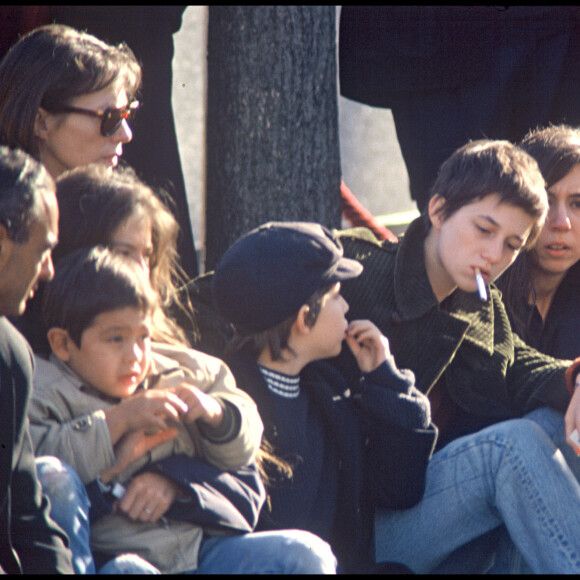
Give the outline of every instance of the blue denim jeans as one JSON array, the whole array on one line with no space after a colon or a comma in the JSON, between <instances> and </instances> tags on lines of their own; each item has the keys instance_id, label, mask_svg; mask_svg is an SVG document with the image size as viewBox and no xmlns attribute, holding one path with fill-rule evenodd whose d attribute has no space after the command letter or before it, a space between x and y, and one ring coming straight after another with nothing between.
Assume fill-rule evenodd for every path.
<instances>
[{"instance_id":1,"label":"blue denim jeans","mask_svg":"<svg viewBox=\"0 0 580 580\"><path fill-rule=\"evenodd\" d=\"M562 453L567 461L568 465L578 481L580 481L580 458L566 441L564 415L556 410L546 407L542 407L530 413L526 417L534 421L539 424L552 440Z\"/></svg>"},{"instance_id":2,"label":"blue denim jeans","mask_svg":"<svg viewBox=\"0 0 580 580\"><path fill-rule=\"evenodd\" d=\"M335 574L337 563L329 545L317 536L301 530L282 530L269 532L257 532L233 536L216 536L204 538L200 548L198 568L182 574ZM136 555L131 554L116 557L99 570L99 574L125 574L160 573L160 571Z\"/></svg>"},{"instance_id":3,"label":"blue denim jeans","mask_svg":"<svg viewBox=\"0 0 580 580\"><path fill-rule=\"evenodd\" d=\"M237 536L218 536L206 538L202 543L199 555L199 566L193 573L200 574L336 574L337 561L329 545L317 536L303 530L281 530L277 531L255 532Z\"/></svg>"},{"instance_id":4,"label":"blue denim jeans","mask_svg":"<svg viewBox=\"0 0 580 580\"><path fill-rule=\"evenodd\" d=\"M301 530L282 530L270 532L257 532L233 536L216 536L204 538L200 548L198 568L182 574L335 574L337 563L329 545L317 536ZM156 569L136 555L120 556L109 562L99 570L99 574L125 574L129 573L140 574L144 572L144 566L148 566L151 571L145 573L161 573Z\"/></svg>"},{"instance_id":5,"label":"blue denim jeans","mask_svg":"<svg viewBox=\"0 0 580 580\"><path fill-rule=\"evenodd\" d=\"M495 424L479 432L453 441L433 456L428 467L425 493L421 502L409 510L379 510L375 523L376 562L391 561L401 562L417 573L435 572L452 554L460 553L463 548L497 529L500 536L502 525L531 571L535 573L580 573L580 486L561 453L545 430L535 421L525 418Z\"/></svg>"},{"instance_id":6,"label":"blue denim jeans","mask_svg":"<svg viewBox=\"0 0 580 580\"><path fill-rule=\"evenodd\" d=\"M38 456L35 461L37 473L44 494L48 496L51 504L50 516L66 533L69 538L69 544L73 557L73 567L75 574L95 574L95 567L92 555L89 548L89 510L90 504L84 485L74 470L55 457L49 456Z\"/></svg>"},{"instance_id":7,"label":"blue denim jeans","mask_svg":"<svg viewBox=\"0 0 580 580\"><path fill-rule=\"evenodd\" d=\"M336 559L329 545L317 536L301 530L282 530L269 532L258 532L241 535L207 537L202 541L199 557L199 567L190 573L201 574L332 574L336 573ZM95 564L90 550L89 537L89 514L90 503L83 483L72 468L54 457L44 456L36 458L37 473L44 492L51 500L51 517L69 536L75 574L95 574ZM121 554L99 568L97 574L160 574L159 570L136 554Z\"/></svg>"},{"instance_id":8,"label":"blue denim jeans","mask_svg":"<svg viewBox=\"0 0 580 580\"><path fill-rule=\"evenodd\" d=\"M432 572L437 574L470 573L507 574L530 574L531 570L512 540L506 527L503 525L463 546L443 562ZM564 455L568 465L578 481L580 481L580 459L566 441L564 415L550 408L542 407L525 416L540 425Z\"/></svg>"}]
</instances>

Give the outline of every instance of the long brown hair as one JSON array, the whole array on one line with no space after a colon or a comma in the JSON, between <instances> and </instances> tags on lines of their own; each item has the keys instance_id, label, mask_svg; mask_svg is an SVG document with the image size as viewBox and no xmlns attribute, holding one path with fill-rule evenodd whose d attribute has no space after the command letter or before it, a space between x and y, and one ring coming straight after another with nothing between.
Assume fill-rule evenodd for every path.
<instances>
[{"instance_id":1,"label":"long brown hair","mask_svg":"<svg viewBox=\"0 0 580 580\"><path fill-rule=\"evenodd\" d=\"M580 164L580 130L563 124L549 126L532 130L524 137L519 146L536 160L544 178L548 189L569 174L572 169ZM537 263L535 252L532 248L521 253L514 262L504 273L496 283L503 294L503 299L516 331L524 341L528 341L531 312L527 305L535 303L534 273Z\"/></svg>"},{"instance_id":2,"label":"long brown hair","mask_svg":"<svg viewBox=\"0 0 580 580\"><path fill-rule=\"evenodd\" d=\"M177 290L184 284L185 276L179 264L177 249L178 224L172 213L157 192L141 181L131 167L119 168L112 172L99 165L91 165L73 169L61 175L57 180L57 196L60 213L59 224L60 242L53 254L56 266L62 257L81 247L92 247L97 245L110 246L114 232L137 211L142 211L151 219L153 250L150 263L150 277L152 286L158 292L163 310L167 313L172 309L179 308L193 320L193 314L189 305L183 302L183 295ZM154 336L155 340L174 343L189 344L183 331L169 315L156 322L155 329L158 335Z\"/></svg>"}]
</instances>

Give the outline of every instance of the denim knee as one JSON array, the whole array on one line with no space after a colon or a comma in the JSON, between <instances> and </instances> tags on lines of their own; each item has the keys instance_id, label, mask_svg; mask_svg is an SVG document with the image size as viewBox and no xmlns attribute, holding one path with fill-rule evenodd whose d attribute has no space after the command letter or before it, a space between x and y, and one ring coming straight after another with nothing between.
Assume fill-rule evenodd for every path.
<instances>
[{"instance_id":1,"label":"denim knee","mask_svg":"<svg viewBox=\"0 0 580 580\"><path fill-rule=\"evenodd\" d=\"M89 502L85 487L74 469L54 456L39 456L35 461L37 473L40 482L44 493L50 498L51 504L53 509L82 505L89 506Z\"/></svg>"},{"instance_id":2,"label":"denim knee","mask_svg":"<svg viewBox=\"0 0 580 580\"><path fill-rule=\"evenodd\" d=\"M525 417L526 419L531 420L538 424L550 437L554 441L558 444L557 438L564 433L564 414L548 407L541 407L529 413Z\"/></svg>"},{"instance_id":3,"label":"denim knee","mask_svg":"<svg viewBox=\"0 0 580 580\"><path fill-rule=\"evenodd\" d=\"M306 531L298 530L283 530L287 540L287 544L285 552L286 561L292 564L293 569L290 573L287 569L286 573L299 574L336 574L337 560L329 544L316 535Z\"/></svg>"},{"instance_id":4,"label":"denim knee","mask_svg":"<svg viewBox=\"0 0 580 580\"><path fill-rule=\"evenodd\" d=\"M511 443L523 451L527 450L539 444L542 445L555 446L549 434L542 427L538 422L531 418L520 418L499 423L493 426L492 430L495 426L496 431L500 436L505 438L506 443Z\"/></svg>"},{"instance_id":5,"label":"denim knee","mask_svg":"<svg viewBox=\"0 0 580 580\"><path fill-rule=\"evenodd\" d=\"M136 574L161 574L160 570L136 554L123 554L113 558L104 565L98 570L98 575Z\"/></svg>"},{"instance_id":6,"label":"denim knee","mask_svg":"<svg viewBox=\"0 0 580 580\"><path fill-rule=\"evenodd\" d=\"M76 574L95 574L95 567L90 548L90 536L89 513L90 504L84 484L73 468L55 457L49 456L41 456L35 459L37 474L44 493L48 498L51 504L50 513L51 518L59 525L69 538L69 544L72 554L73 566Z\"/></svg>"}]
</instances>

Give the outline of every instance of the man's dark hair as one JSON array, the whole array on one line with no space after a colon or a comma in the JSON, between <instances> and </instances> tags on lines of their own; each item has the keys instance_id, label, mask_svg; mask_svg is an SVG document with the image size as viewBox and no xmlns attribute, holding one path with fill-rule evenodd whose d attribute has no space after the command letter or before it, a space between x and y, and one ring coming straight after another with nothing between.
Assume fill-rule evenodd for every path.
<instances>
[{"instance_id":1,"label":"man's dark hair","mask_svg":"<svg viewBox=\"0 0 580 580\"><path fill-rule=\"evenodd\" d=\"M43 208L43 194L49 191L55 192L55 185L54 181L44 166L28 154L18 149L11 149L5 146L0 146L0 224L4 226L8 232L9 238L18 243L24 243L28 241L31 224L37 220Z\"/></svg>"}]
</instances>

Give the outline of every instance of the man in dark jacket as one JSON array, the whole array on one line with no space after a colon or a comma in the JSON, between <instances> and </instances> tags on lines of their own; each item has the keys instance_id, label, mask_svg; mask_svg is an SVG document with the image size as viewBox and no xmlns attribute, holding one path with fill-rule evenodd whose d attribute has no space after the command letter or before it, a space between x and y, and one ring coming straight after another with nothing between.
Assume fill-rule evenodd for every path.
<instances>
[{"instance_id":1,"label":"man in dark jacket","mask_svg":"<svg viewBox=\"0 0 580 580\"><path fill-rule=\"evenodd\" d=\"M576 6L369 6L351 5L341 7L339 46L340 88L343 96L372 106L391 109L402 154L409 174L411 194L420 211L426 207L439 166L456 149L471 139L491 138L518 141L530 130L540 125L565 122L571 125L580 124L580 76L577 64L580 53L580 9Z\"/></svg>"},{"instance_id":2,"label":"man in dark jacket","mask_svg":"<svg viewBox=\"0 0 580 580\"><path fill-rule=\"evenodd\" d=\"M46 497L42 495L36 472L35 461L26 417L33 376L33 357L30 347L22 336L5 317L21 315L38 281L51 279L54 273L50 254L58 239L58 211L53 180L42 166L26 154L0 147L0 423L2 427L0 439L0 570L9 573L48 574L73 572L67 537L49 517L50 505Z\"/></svg>"}]
</instances>

